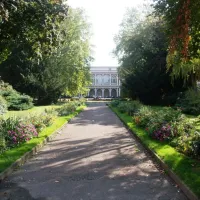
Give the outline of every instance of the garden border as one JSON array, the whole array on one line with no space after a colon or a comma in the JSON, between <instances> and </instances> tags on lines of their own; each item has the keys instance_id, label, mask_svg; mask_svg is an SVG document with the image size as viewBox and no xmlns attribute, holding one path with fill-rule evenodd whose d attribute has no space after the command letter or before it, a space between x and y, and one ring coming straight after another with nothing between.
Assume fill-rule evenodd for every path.
<instances>
[{"instance_id":1,"label":"garden border","mask_svg":"<svg viewBox=\"0 0 200 200\"><path fill-rule=\"evenodd\" d=\"M114 110L109 104L108 106L112 111L120 120L128 130L135 139L140 142L145 149L146 150L150 153L150 154L162 168L166 171L167 171L168 176L177 184L189 200L199 200L199 198L190 190L188 186L186 186L176 174L169 168L167 164L165 164L162 160L156 153L143 143L143 142L135 132L129 128L129 127L123 120Z\"/></svg>"},{"instance_id":2,"label":"garden border","mask_svg":"<svg viewBox=\"0 0 200 200\"><path fill-rule=\"evenodd\" d=\"M38 144L34 147L33 147L31 151L25 153L22 157L18 159L13 163L7 169L0 173L0 183L7 177L13 173L16 169L24 164L31 158L39 152L48 142L52 141L52 139L56 137L68 124L71 120L81 113L84 109L80 112L77 112L72 118L67 121L59 128L50 135L45 138L42 142L43 143Z\"/></svg>"}]
</instances>

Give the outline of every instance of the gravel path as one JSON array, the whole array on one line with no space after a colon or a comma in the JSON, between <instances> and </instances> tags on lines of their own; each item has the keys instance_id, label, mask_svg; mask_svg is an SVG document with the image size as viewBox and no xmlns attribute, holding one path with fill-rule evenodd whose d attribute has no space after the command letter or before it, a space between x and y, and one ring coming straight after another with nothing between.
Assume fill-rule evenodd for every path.
<instances>
[{"instance_id":1,"label":"gravel path","mask_svg":"<svg viewBox=\"0 0 200 200\"><path fill-rule=\"evenodd\" d=\"M138 142L133 139L127 130L111 110L103 104L99 103L93 103L86 110L68 124L60 134L49 143L33 158L0 185L0 200L158 200L186 200L186 198L174 185L172 181L157 168L151 159Z\"/></svg>"}]
</instances>

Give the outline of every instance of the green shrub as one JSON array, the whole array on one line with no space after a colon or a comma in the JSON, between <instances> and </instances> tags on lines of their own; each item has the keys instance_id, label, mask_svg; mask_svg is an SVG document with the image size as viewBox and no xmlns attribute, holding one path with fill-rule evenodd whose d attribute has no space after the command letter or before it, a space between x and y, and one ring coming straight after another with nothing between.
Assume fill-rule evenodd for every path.
<instances>
[{"instance_id":1,"label":"green shrub","mask_svg":"<svg viewBox=\"0 0 200 200\"><path fill-rule=\"evenodd\" d=\"M85 105L86 101L86 99L84 98L80 98L78 102L79 102L79 106L84 105Z\"/></svg>"},{"instance_id":2,"label":"green shrub","mask_svg":"<svg viewBox=\"0 0 200 200\"><path fill-rule=\"evenodd\" d=\"M0 115L2 115L7 112L7 103L5 99L0 95Z\"/></svg>"},{"instance_id":3,"label":"green shrub","mask_svg":"<svg viewBox=\"0 0 200 200\"><path fill-rule=\"evenodd\" d=\"M170 107L165 107L163 108L158 111L157 110L157 115L160 116L162 116L164 121L166 122L179 121L183 119L184 117L184 116L181 111L180 109L174 109Z\"/></svg>"},{"instance_id":4,"label":"green shrub","mask_svg":"<svg viewBox=\"0 0 200 200\"><path fill-rule=\"evenodd\" d=\"M187 132L182 132L180 136L174 139L171 143L171 145L175 147L179 152L181 152L186 155L197 158L200 158L200 134L195 128L191 127Z\"/></svg>"},{"instance_id":5,"label":"green shrub","mask_svg":"<svg viewBox=\"0 0 200 200\"><path fill-rule=\"evenodd\" d=\"M23 120L17 117L12 117L5 119L6 118L2 118L0 124L1 124L0 128L0 132L6 137L7 134L9 130L12 130L16 128L14 127L17 127Z\"/></svg>"},{"instance_id":6,"label":"green shrub","mask_svg":"<svg viewBox=\"0 0 200 200\"><path fill-rule=\"evenodd\" d=\"M138 111L142 105L141 104L139 101L122 101L116 100L111 102L111 106L116 107L117 107L120 112L122 113L126 113L131 116L138 112Z\"/></svg>"},{"instance_id":7,"label":"green shrub","mask_svg":"<svg viewBox=\"0 0 200 200\"><path fill-rule=\"evenodd\" d=\"M200 90L190 89L186 91L178 100L176 106L181 108L184 113L198 115L200 114L200 91L198 91Z\"/></svg>"},{"instance_id":8,"label":"green shrub","mask_svg":"<svg viewBox=\"0 0 200 200\"><path fill-rule=\"evenodd\" d=\"M5 99L8 101L9 109L12 110L27 110L33 107L33 99L27 95L20 95L17 93L15 94L11 95L13 96L9 96Z\"/></svg>"},{"instance_id":9,"label":"green shrub","mask_svg":"<svg viewBox=\"0 0 200 200\"><path fill-rule=\"evenodd\" d=\"M128 102L120 102L117 107L120 112L122 113L126 113L128 108Z\"/></svg>"},{"instance_id":10,"label":"green shrub","mask_svg":"<svg viewBox=\"0 0 200 200\"><path fill-rule=\"evenodd\" d=\"M33 107L33 99L27 95L22 95L18 92L12 88L12 86L7 83L1 82L0 83L0 95L4 97L7 102L8 108L10 110L25 110L29 109Z\"/></svg>"},{"instance_id":11,"label":"green shrub","mask_svg":"<svg viewBox=\"0 0 200 200\"><path fill-rule=\"evenodd\" d=\"M137 112L133 118L135 122L137 125L145 128L147 127L149 122L150 122L150 119L151 121L154 115L155 117L155 112L151 107L147 106L141 106L141 107L138 112Z\"/></svg>"},{"instance_id":12,"label":"green shrub","mask_svg":"<svg viewBox=\"0 0 200 200\"><path fill-rule=\"evenodd\" d=\"M13 130L20 124L21 120L21 119L13 117L11 118L6 119L2 118L0 120L0 147L1 151L0 153L4 152L3 151L7 146L8 136L8 132L9 130Z\"/></svg>"},{"instance_id":13,"label":"green shrub","mask_svg":"<svg viewBox=\"0 0 200 200\"><path fill-rule=\"evenodd\" d=\"M127 103L127 108L126 112L131 116L135 115L134 114L138 113L138 112L142 105L139 101L132 101Z\"/></svg>"},{"instance_id":14,"label":"green shrub","mask_svg":"<svg viewBox=\"0 0 200 200\"><path fill-rule=\"evenodd\" d=\"M5 135L3 131L2 130L2 119L0 119L0 156L1 154L5 149L6 147Z\"/></svg>"},{"instance_id":15,"label":"green shrub","mask_svg":"<svg viewBox=\"0 0 200 200\"><path fill-rule=\"evenodd\" d=\"M8 143L8 146L16 146L22 143L26 142L30 140L34 137L37 137L38 135L36 128L31 124L27 124L19 123L14 129L10 129L7 134L6 139Z\"/></svg>"},{"instance_id":16,"label":"green shrub","mask_svg":"<svg viewBox=\"0 0 200 200\"><path fill-rule=\"evenodd\" d=\"M73 101L75 102L70 102L63 105L61 108L57 109L58 115L61 116L66 116L76 111L76 108L80 105L78 101Z\"/></svg>"},{"instance_id":17,"label":"green shrub","mask_svg":"<svg viewBox=\"0 0 200 200\"><path fill-rule=\"evenodd\" d=\"M112 107L117 107L121 102L119 100L115 100L110 103Z\"/></svg>"},{"instance_id":18,"label":"green shrub","mask_svg":"<svg viewBox=\"0 0 200 200\"><path fill-rule=\"evenodd\" d=\"M47 109L49 110L45 110L45 112L38 115L29 116L29 117L25 119L25 120L27 124L30 123L34 125L38 133L42 131L45 128L53 124L53 123L57 117L58 113L53 109Z\"/></svg>"}]
</instances>

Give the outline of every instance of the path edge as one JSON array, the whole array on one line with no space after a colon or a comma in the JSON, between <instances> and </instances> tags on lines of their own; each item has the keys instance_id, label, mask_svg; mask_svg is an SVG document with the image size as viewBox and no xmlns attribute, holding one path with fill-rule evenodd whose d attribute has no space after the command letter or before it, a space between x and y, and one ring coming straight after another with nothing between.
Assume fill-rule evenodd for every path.
<instances>
[{"instance_id":1,"label":"path edge","mask_svg":"<svg viewBox=\"0 0 200 200\"><path fill-rule=\"evenodd\" d=\"M156 161L167 173L167 174L179 187L189 200L199 200L199 198L190 190L188 186L186 186L183 182L168 166L157 154L146 145L143 142L135 132L129 128L129 127L118 114L114 111L110 105L108 105L108 106L113 113L118 117L123 124L128 130L131 135L145 148Z\"/></svg>"},{"instance_id":2,"label":"path edge","mask_svg":"<svg viewBox=\"0 0 200 200\"><path fill-rule=\"evenodd\" d=\"M22 157L18 159L7 168L7 169L0 173L0 183L7 177L13 173L16 169L23 165L31 158L39 152L47 143L51 141L67 126L70 121L81 113L84 109L80 112L77 112L72 118L67 121L59 128L50 135L45 138L42 142L43 143L38 144L29 151L25 153Z\"/></svg>"}]
</instances>

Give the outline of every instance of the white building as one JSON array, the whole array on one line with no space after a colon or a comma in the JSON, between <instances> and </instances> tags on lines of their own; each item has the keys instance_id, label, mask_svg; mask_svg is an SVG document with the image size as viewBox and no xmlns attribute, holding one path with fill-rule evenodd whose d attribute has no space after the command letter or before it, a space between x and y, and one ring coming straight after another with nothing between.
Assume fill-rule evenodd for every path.
<instances>
[{"instance_id":1,"label":"white building","mask_svg":"<svg viewBox=\"0 0 200 200\"><path fill-rule=\"evenodd\" d=\"M88 96L93 97L100 97L104 98L113 97L120 97L121 93L120 84L121 86L120 81L118 74L117 67L90 67L92 79L92 85L89 87L90 91L88 92Z\"/></svg>"}]
</instances>

